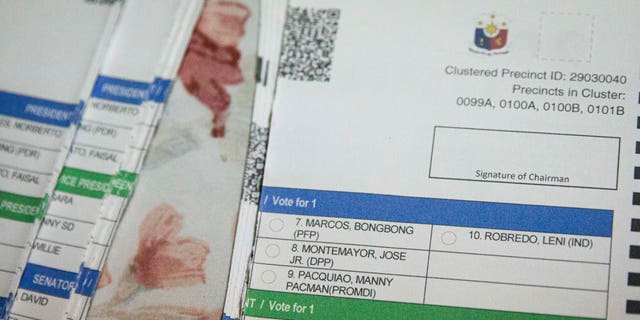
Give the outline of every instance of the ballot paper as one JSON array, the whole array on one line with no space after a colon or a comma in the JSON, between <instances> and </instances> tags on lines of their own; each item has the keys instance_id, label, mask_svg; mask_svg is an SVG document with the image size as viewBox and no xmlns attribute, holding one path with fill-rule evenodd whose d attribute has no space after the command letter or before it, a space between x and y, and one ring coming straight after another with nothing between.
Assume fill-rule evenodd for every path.
<instances>
[{"instance_id":1,"label":"ballot paper","mask_svg":"<svg viewBox=\"0 0 640 320\"><path fill-rule=\"evenodd\" d=\"M98 271L82 267L82 260L94 229L104 230L100 220L100 212L105 195L112 192L125 196L131 193L136 174L121 170L122 163L129 155L132 143L149 140L148 132L154 128L147 126L149 117L158 114L158 108L146 101L164 99L171 83L171 78L163 77L165 65L176 65L174 47L176 25L182 25L185 21L181 20L184 7L200 1L166 1L139 1L127 2L119 19L117 29L109 43L107 55L93 86L83 119L58 182L42 226L38 233L23 273L19 277L16 299L10 311L10 319L60 319L64 318L72 292L90 296L97 285Z\"/></svg>"},{"instance_id":2,"label":"ballot paper","mask_svg":"<svg viewBox=\"0 0 640 320\"><path fill-rule=\"evenodd\" d=\"M49 202L52 191L67 153L90 88L87 83L92 82L95 77L118 12L119 5L76 0L36 1L0 1L0 70L0 175L0 318L4 317L13 296L10 292L16 274L21 272L26 253L31 246L31 241Z\"/></svg>"},{"instance_id":3,"label":"ballot paper","mask_svg":"<svg viewBox=\"0 0 640 320\"><path fill-rule=\"evenodd\" d=\"M258 1L215 1L207 1L194 32L159 126L133 195L120 224L106 262L89 314L88 319L171 319L190 318L219 320L222 312L236 226L251 119L255 82L257 36L259 13ZM228 117L224 123L224 137L219 137L212 129L220 126L215 117L223 109L228 110ZM197 91L192 91L193 83L202 84ZM229 101L228 108L220 108L225 101ZM216 91L222 86L223 92Z\"/></svg>"},{"instance_id":4,"label":"ballot paper","mask_svg":"<svg viewBox=\"0 0 640 320\"><path fill-rule=\"evenodd\" d=\"M628 319L640 312L640 223L638 212L640 204L640 68L637 32L640 28L640 3L633 1L538 1L525 4L511 1L311 1L291 0L287 8L265 167L243 313L247 319Z\"/></svg>"},{"instance_id":5,"label":"ballot paper","mask_svg":"<svg viewBox=\"0 0 640 320\"><path fill-rule=\"evenodd\" d=\"M241 198L230 270L223 312L223 319L236 319L241 315L243 297L246 287L248 261L251 253L258 209L258 202L264 169L273 97L275 91L282 30L284 24L286 1L262 1L260 9L260 24L258 50L257 80L254 100L254 104Z\"/></svg>"},{"instance_id":6,"label":"ballot paper","mask_svg":"<svg viewBox=\"0 0 640 320\"><path fill-rule=\"evenodd\" d=\"M78 275L76 288L72 291L65 314L66 319L85 319L91 305L101 271L120 222L129 202L144 160L164 109L164 105L168 97L169 89L180 65L189 40L203 4L203 0L167 0L163 3L155 0L148 7L164 6L163 10L158 10L157 21L149 21L148 14L144 10L138 11L138 19L144 16L145 22L156 25L156 30L146 32L147 42L153 42L160 45L162 54L153 72L158 76L149 86L148 95L142 103L141 116L133 127L134 131L125 149L122 162L119 164L118 175L111 177L111 188L105 192L96 222L90 234L90 240L82 259ZM167 26L168 36L157 30L157 23L162 23ZM140 48L149 48L142 44Z\"/></svg>"}]
</instances>

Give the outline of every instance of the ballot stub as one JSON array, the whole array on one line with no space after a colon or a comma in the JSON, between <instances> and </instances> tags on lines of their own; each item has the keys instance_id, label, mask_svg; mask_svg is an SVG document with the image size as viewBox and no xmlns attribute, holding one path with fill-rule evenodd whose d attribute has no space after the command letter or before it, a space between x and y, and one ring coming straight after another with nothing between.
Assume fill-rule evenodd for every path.
<instances>
[{"instance_id":1,"label":"ballot stub","mask_svg":"<svg viewBox=\"0 0 640 320\"><path fill-rule=\"evenodd\" d=\"M525 4L511 1L304 1L292 0L287 11L258 218L243 312L246 319L629 319L640 312L640 96L640 3L632 1L539 1Z\"/></svg>"}]
</instances>

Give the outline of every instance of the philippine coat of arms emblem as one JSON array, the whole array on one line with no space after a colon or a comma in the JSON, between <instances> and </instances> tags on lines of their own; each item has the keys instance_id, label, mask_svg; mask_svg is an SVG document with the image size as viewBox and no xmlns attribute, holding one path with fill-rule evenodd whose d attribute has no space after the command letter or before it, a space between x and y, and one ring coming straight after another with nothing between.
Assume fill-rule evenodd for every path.
<instances>
[{"instance_id":1,"label":"philippine coat of arms emblem","mask_svg":"<svg viewBox=\"0 0 640 320\"><path fill-rule=\"evenodd\" d=\"M495 14L486 14L475 19L474 42L474 47L470 48L470 51L489 55L500 54L504 54L508 52L507 48L509 28L508 22L505 18Z\"/></svg>"}]
</instances>

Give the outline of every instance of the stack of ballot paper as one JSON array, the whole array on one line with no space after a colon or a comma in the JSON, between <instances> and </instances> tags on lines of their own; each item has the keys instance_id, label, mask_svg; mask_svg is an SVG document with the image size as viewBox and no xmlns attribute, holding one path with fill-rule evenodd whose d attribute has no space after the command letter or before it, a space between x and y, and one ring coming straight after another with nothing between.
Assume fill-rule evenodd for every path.
<instances>
[{"instance_id":1,"label":"stack of ballot paper","mask_svg":"<svg viewBox=\"0 0 640 320\"><path fill-rule=\"evenodd\" d=\"M273 97L275 92L282 28L285 16L286 2L282 1L261 1L259 40L257 52L259 58L258 62L254 105L241 198L231 264L224 307L224 317L239 318L247 274L247 264L251 254L262 180L263 176Z\"/></svg>"},{"instance_id":2,"label":"stack of ballot paper","mask_svg":"<svg viewBox=\"0 0 640 320\"><path fill-rule=\"evenodd\" d=\"M0 40L4 43L0 53L0 64L3 71L0 75L0 111L2 123L0 166L2 171L0 185L0 316L4 316L14 296L12 284L21 274L37 228L52 197L52 192L67 154L81 115L85 98L97 73L120 8L119 3L112 6L91 4L81 1L19 1L2 1L0 5ZM42 250L58 254L59 250L54 247L41 246ZM41 304L47 299L38 299Z\"/></svg>"},{"instance_id":3,"label":"stack of ballot paper","mask_svg":"<svg viewBox=\"0 0 640 320\"><path fill-rule=\"evenodd\" d=\"M240 1L207 1L192 37L166 107L166 112L162 119L132 198L118 228L88 316L89 319L220 319L224 301L238 208L242 189L242 178L252 115L253 93L255 86L256 52L259 11L259 1L244 0Z\"/></svg>"},{"instance_id":4,"label":"stack of ballot paper","mask_svg":"<svg viewBox=\"0 0 640 320\"><path fill-rule=\"evenodd\" d=\"M4 44L0 52L0 64L5 71L0 77L0 111L2 122L2 137L0 197L0 246L0 317L12 319L81 319L85 317L114 234L135 185L137 176L163 110L164 104L202 6L202 0L105 1L59 0L43 2L30 1L1 1L0 38Z\"/></svg>"},{"instance_id":5,"label":"stack of ballot paper","mask_svg":"<svg viewBox=\"0 0 640 320\"><path fill-rule=\"evenodd\" d=\"M640 69L637 33L640 28L640 4L633 1L540 1L525 4L506 0L449 2L430 1L294 0L262 2L258 76L251 138L224 315L226 319L633 319L640 314L640 151Z\"/></svg>"}]
</instances>

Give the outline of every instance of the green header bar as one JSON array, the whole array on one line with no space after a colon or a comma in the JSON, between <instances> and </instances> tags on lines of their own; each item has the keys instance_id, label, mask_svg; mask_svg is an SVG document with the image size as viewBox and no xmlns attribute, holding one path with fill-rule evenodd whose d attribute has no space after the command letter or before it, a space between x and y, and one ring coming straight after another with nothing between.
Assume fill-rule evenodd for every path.
<instances>
[{"instance_id":1,"label":"green header bar","mask_svg":"<svg viewBox=\"0 0 640 320\"><path fill-rule=\"evenodd\" d=\"M586 320L595 318L585 318L490 310L405 303L346 298L307 295L248 289L244 311L246 316L263 317L277 319L306 319L323 320L346 319L410 319L433 320L457 320L461 319L468 320Z\"/></svg>"},{"instance_id":2,"label":"green header bar","mask_svg":"<svg viewBox=\"0 0 640 320\"><path fill-rule=\"evenodd\" d=\"M127 198L133 193L134 188L137 177L137 174L129 172L121 171L111 180L111 194L116 195L120 197Z\"/></svg>"},{"instance_id":3,"label":"green header bar","mask_svg":"<svg viewBox=\"0 0 640 320\"><path fill-rule=\"evenodd\" d=\"M138 174L121 171L115 176L88 171L69 167L65 167L62 171L58 179L56 190L93 198L100 199L104 198L105 194L113 194L122 197L127 197L131 195Z\"/></svg>"},{"instance_id":4,"label":"green header bar","mask_svg":"<svg viewBox=\"0 0 640 320\"><path fill-rule=\"evenodd\" d=\"M64 167L58 179L56 190L75 194L87 197L95 198L99 199L103 198L106 193L110 191L110 183L112 176L84 170L68 167Z\"/></svg>"},{"instance_id":5,"label":"green header bar","mask_svg":"<svg viewBox=\"0 0 640 320\"><path fill-rule=\"evenodd\" d=\"M31 223L42 214L46 205L45 199L41 198L20 195L7 192L0 191L0 218L4 218L24 222Z\"/></svg>"}]
</instances>

